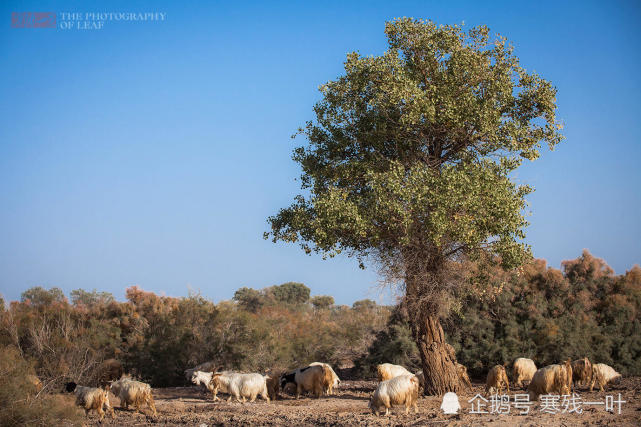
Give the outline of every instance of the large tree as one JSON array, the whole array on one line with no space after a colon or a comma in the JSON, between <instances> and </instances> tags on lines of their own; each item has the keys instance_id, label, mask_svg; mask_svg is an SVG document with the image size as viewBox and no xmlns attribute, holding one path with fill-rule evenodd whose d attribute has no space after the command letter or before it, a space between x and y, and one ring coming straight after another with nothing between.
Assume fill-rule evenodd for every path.
<instances>
[{"instance_id":1,"label":"large tree","mask_svg":"<svg viewBox=\"0 0 641 427\"><path fill-rule=\"evenodd\" d=\"M428 21L403 18L385 24L389 48L382 56L364 57L355 52L347 55L344 75L321 86L322 98L314 107L316 118L299 131L307 138L309 145L295 149L293 157L302 167L302 186L306 194L297 196L294 203L269 219L272 231L265 236L275 241L298 242L307 253L314 251L330 257L342 252L358 258L361 267L374 261L386 279L401 283L412 332L419 349L426 378L425 394L438 394L459 389L453 349L445 341L440 321L459 294L465 278L460 264L470 260L499 259L505 268L517 267L529 254L529 248L523 243L525 196L533 190L528 186L515 184L510 175L525 159L536 160L543 142L552 148L563 139L555 115L556 90L547 80L524 70L504 37L491 38L487 26L478 26L466 32L459 26L437 25Z\"/></svg>"}]
</instances>

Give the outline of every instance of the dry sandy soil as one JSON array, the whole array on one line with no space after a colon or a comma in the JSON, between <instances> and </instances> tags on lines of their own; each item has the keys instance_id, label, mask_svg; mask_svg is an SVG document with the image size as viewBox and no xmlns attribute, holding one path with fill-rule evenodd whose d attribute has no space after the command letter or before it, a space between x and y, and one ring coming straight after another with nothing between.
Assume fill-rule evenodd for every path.
<instances>
[{"instance_id":1,"label":"dry sandy soil","mask_svg":"<svg viewBox=\"0 0 641 427\"><path fill-rule=\"evenodd\" d=\"M510 414L471 414L469 400L477 393L483 393L483 384L475 383L471 391L458 394L462 409L458 415L444 415L440 409L441 401L440 397L420 397L418 404L419 413L405 415L403 407L395 407L389 416L375 417L368 409L368 399L377 384L373 381L344 381L335 395L318 399L307 397L297 400L285 394L281 399L270 403L257 399L254 403L228 403L224 401L213 402L209 393L195 387L162 388L153 390L158 413L157 417L151 417L149 409L144 409L145 414L120 410L118 399L110 395L116 416L115 421L107 416L102 425L139 426L149 424L203 426L281 426L320 425L324 426L357 425L415 426L432 425L436 426L451 425L457 426L478 425L503 426L567 426L588 425L641 426L641 377L630 377L605 392L589 392L583 389L577 390L584 402L604 401L607 395L612 395L625 401L622 405L620 415L616 404L614 413L605 411L604 405L584 405L582 414L570 413L542 414L540 401L534 404L528 415L517 415L512 407ZM97 418L92 412L88 425L98 425Z\"/></svg>"}]
</instances>

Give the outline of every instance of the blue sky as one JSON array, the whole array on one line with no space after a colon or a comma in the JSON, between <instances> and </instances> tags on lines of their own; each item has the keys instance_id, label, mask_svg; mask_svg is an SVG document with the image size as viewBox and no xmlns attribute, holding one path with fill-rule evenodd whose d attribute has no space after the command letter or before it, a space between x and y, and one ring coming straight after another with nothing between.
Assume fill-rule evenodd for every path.
<instances>
[{"instance_id":1,"label":"blue sky","mask_svg":"<svg viewBox=\"0 0 641 427\"><path fill-rule=\"evenodd\" d=\"M562 260L578 257L584 247L605 260L620 274L641 261L641 173L638 166L641 155L641 5L638 1L514 2L439 1L393 2L227 2L111 1L71 2L21 1L0 3L0 147L0 294L13 301L30 286L99 289L123 298L125 287L134 285L176 297L193 289L214 300L228 299L239 286L259 288L288 281L302 281L316 294L329 294L345 305L362 298L379 298L375 271L360 271L355 261L343 258L325 261L318 256L306 256L297 246L271 243L262 239L267 217L289 204L299 188L299 168L291 159L291 150L305 140L289 138L309 118L321 84L340 75L346 52L356 50L365 55L378 55L385 51L384 22L399 16L428 18L443 24L487 25L513 42L522 65L552 81L558 89L558 113L565 124L566 141L553 152L519 170L516 178L537 188L529 198L531 214L527 240L536 255L558 268ZM95 12L164 12L167 18L164 22L107 22L101 30L15 29L10 25L12 11Z\"/></svg>"}]
</instances>

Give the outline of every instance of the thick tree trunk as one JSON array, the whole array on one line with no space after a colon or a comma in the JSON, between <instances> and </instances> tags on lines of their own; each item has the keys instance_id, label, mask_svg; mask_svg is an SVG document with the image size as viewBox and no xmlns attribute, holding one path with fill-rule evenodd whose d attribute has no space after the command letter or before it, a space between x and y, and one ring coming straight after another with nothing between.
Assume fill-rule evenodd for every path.
<instances>
[{"instance_id":1,"label":"thick tree trunk","mask_svg":"<svg viewBox=\"0 0 641 427\"><path fill-rule=\"evenodd\" d=\"M438 317L430 316L421 316L419 324L415 325L417 334L416 339L422 362L424 376L425 380L424 395L442 395L447 392L455 392L460 389L459 379L457 374L455 353L452 347L445 342L443 330Z\"/></svg>"}]
</instances>

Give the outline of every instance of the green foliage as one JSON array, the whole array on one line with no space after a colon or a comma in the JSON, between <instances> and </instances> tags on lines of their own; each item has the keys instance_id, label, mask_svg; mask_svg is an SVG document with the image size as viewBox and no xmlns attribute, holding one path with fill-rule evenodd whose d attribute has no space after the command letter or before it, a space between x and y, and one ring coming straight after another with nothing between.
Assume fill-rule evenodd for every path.
<instances>
[{"instance_id":1,"label":"green foliage","mask_svg":"<svg viewBox=\"0 0 641 427\"><path fill-rule=\"evenodd\" d=\"M331 296L324 295L320 296L316 296L312 297L310 301L313 306L318 310L323 310L328 309L332 306L334 305L334 298Z\"/></svg>"},{"instance_id":2,"label":"green foliage","mask_svg":"<svg viewBox=\"0 0 641 427\"><path fill-rule=\"evenodd\" d=\"M35 306L43 306L50 305L55 302L60 303L66 303L66 298L63 292L60 288L54 287L48 290L38 286L37 287L33 287L25 291L21 295L21 302L27 302Z\"/></svg>"},{"instance_id":3,"label":"green foliage","mask_svg":"<svg viewBox=\"0 0 641 427\"><path fill-rule=\"evenodd\" d=\"M207 360L217 359L222 363L236 356L232 342L241 341L242 331L238 332L238 322L233 318L220 319L218 307L198 295L192 295L187 298L162 297L135 287L127 288L126 294L129 304L120 304L120 310L138 325L126 331L123 355L126 370L156 385L180 385L183 381L183 371L187 368Z\"/></svg>"},{"instance_id":4,"label":"green foliage","mask_svg":"<svg viewBox=\"0 0 641 427\"><path fill-rule=\"evenodd\" d=\"M83 418L78 408L74 405L73 400L67 400L61 397L38 393L33 383L29 381L29 376L35 375L32 367L20 354L17 348L13 346L0 346L0 426L18 426L35 425L42 426L65 425L82 425Z\"/></svg>"},{"instance_id":5,"label":"green foliage","mask_svg":"<svg viewBox=\"0 0 641 427\"><path fill-rule=\"evenodd\" d=\"M417 348L410 331L408 317L398 305L392 312L387 323L386 328L378 332L373 342L369 347L367 355L356 361L356 365L362 374L368 376L374 376L376 372L376 365L383 363L391 363L403 366L414 372L421 369L420 364L420 359Z\"/></svg>"},{"instance_id":6,"label":"green foliage","mask_svg":"<svg viewBox=\"0 0 641 427\"><path fill-rule=\"evenodd\" d=\"M310 296L310 289L301 283L293 282L288 282L281 285L271 287L268 291L275 300L279 302L294 305L308 303Z\"/></svg>"},{"instance_id":7,"label":"green foliage","mask_svg":"<svg viewBox=\"0 0 641 427\"><path fill-rule=\"evenodd\" d=\"M500 254L504 266L518 265L528 252L523 242L525 196L533 189L512 183L510 175L524 159L537 159L542 142L552 148L562 140L555 114L556 91L549 82L534 74L528 74L520 65L511 47L503 37L491 38L486 26L474 27L466 33L458 26L438 26L430 21L402 18L386 24L389 49L381 56L363 57L356 53L347 54L345 74L321 87L322 99L314 107L316 118L300 130L310 144L296 149L293 158L303 167L302 186L310 196L297 196L293 205L270 218L271 232L264 235L276 241L298 242L306 252L316 251L331 256L346 250L363 261L368 254L394 257L412 250L431 256L436 270L444 261L464 254L473 257L484 251ZM406 257L403 268L413 268Z\"/></svg>"},{"instance_id":8,"label":"green foliage","mask_svg":"<svg viewBox=\"0 0 641 427\"><path fill-rule=\"evenodd\" d=\"M112 294L108 292L99 292L94 289L93 291L89 292L82 289L75 289L77 290L72 290L70 294L73 305L83 305L89 307L104 305L108 304L114 301L114 298Z\"/></svg>"},{"instance_id":9,"label":"green foliage","mask_svg":"<svg viewBox=\"0 0 641 427\"><path fill-rule=\"evenodd\" d=\"M587 356L592 362L609 364L622 374L641 375L641 267L635 266L624 275L616 276L603 260L594 257L586 250L579 259L563 262L563 271L547 267L544 260L536 260L524 266L520 274L503 278L504 272L496 266L486 271L485 281L505 279L501 292L488 298L468 295L458 311L444 321L444 329L457 354L457 360L467 366L471 376L482 377L496 364L511 363L518 357L532 358L540 367L570 358L575 359ZM410 330L406 317L398 315L395 309L386 329L378 334L366 358L359 362L364 371L369 373L377 363L389 362L414 366L418 357L416 349L406 343Z\"/></svg>"},{"instance_id":10,"label":"green foliage","mask_svg":"<svg viewBox=\"0 0 641 427\"><path fill-rule=\"evenodd\" d=\"M243 309L248 311L255 312L265 304L265 295L261 292L252 288L243 287L239 289L234 293L233 300L237 302Z\"/></svg>"},{"instance_id":11,"label":"green foliage","mask_svg":"<svg viewBox=\"0 0 641 427\"><path fill-rule=\"evenodd\" d=\"M354 302L352 307L356 310L369 310L373 309L377 306L376 302L373 301L369 299L363 299L365 300L361 300Z\"/></svg>"}]
</instances>

